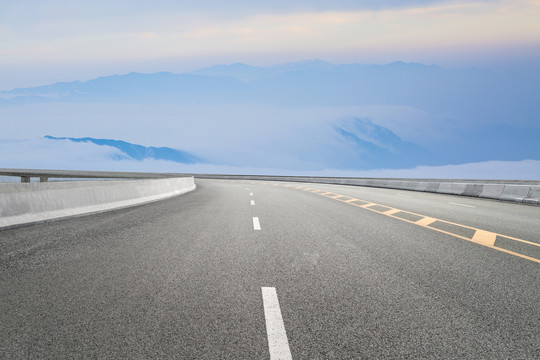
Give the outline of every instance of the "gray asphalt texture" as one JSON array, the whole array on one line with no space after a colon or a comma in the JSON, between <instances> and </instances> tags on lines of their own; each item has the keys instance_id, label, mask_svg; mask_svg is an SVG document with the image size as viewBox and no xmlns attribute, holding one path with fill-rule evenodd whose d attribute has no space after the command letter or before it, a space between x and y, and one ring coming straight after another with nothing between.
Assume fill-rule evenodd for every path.
<instances>
[{"instance_id":1,"label":"gray asphalt texture","mask_svg":"<svg viewBox=\"0 0 540 360\"><path fill-rule=\"evenodd\" d=\"M401 359L424 358L459 359L540 359L540 265L533 262L312 193L246 181L197 180L197 190L175 198L111 212L0 231L0 359L269 359L261 287L276 287L293 359ZM540 207L450 196L382 189L312 184L308 186L536 242L540 236ZM253 216L260 218L262 230L253 231ZM467 204L476 208L457 207L448 202Z\"/></svg>"}]
</instances>

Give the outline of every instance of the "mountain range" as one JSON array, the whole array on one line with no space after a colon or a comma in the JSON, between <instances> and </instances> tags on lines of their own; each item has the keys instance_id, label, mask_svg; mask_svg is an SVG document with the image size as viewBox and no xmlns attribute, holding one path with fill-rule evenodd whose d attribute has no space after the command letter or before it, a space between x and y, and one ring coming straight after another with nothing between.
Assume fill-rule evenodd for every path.
<instances>
[{"instance_id":1,"label":"mountain range","mask_svg":"<svg viewBox=\"0 0 540 360\"><path fill-rule=\"evenodd\" d=\"M63 138L47 136L46 140L80 142L117 148L123 155L115 159L143 160L147 159L166 160L184 164L200 163L292 168L327 169L401 169L424 165L433 166L497 160L501 161L540 160L540 102L536 100L540 90L540 75L531 73L526 79L519 75L478 69L450 70L431 65L397 62L384 65L333 64L319 60L262 67L243 64L219 65L180 74L162 72L149 74L135 73L100 77L89 81L62 82L43 86L0 91L0 111L4 138L19 133L39 132L43 133L60 132L73 137ZM144 146L135 143L166 144L170 147ZM19 126L26 123L24 131Z\"/></svg>"},{"instance_id":2,"label":"mountain range","mask_svg":"<svg viewBox=\"0 0 540 360\"><path fill-rule=\"evenodd\" d=\"M306 161L323 164L331 164L337 168L348 169L375 169L382 163L391 168L398 166L413 166L423 154L423 149L411 143L405 142L388 129L376 125L366 119L350 119L347 121L343 121L334 127L336 134L349 151L335 153L336 149L329 148L316 154L312 154ZM111 160L165 160L183 164L207 163L209 162L189 152L167 147L148 147L120 140L91 138L91 137L78 138L66 137L57 137L46 135L44 139L56 141L70 141L76 143L90 143L100 146L108 146L120 150L121 156L115 153L111 154ZM218 165L237 165L232 161L213 162ZM292 153L291 156L297 156L301 157L301 153Z\"/></svg>"},{"instance_id":3,"label":"mountain range","mask_svg":"<svg viewBox=\"0 0 540 360\"><path fill-rule=\"evenodd\" d=\"M56 137L47 135L43 138L50 140L66 140L77 143L92 143L99 146L109 146L119 150L126 156L118 157L113 157L114 160L119 160L132 159L141 161L146 159L163 160L171 161L184 164L205 163L204 160L188 152L176 149L165 147L148 147L127 142L121 140L105 139L97 139L88 137L82 138Z\"/></svg>"},{"instance_id":4,"label":"mountain range","mask_svg":"<svg viewBox=\"0 0 540 360\"><path fill-rule=\"evenodd\" d=\"M0 104L19 104L41 102L125 102L191 104L265 104L273 106L342 106L365 105L407 105L471 122L486 121L493 123L503 122L513 118L518 122L537 121L536 114L540 113L540 102L536 101L534 94L540 93L540 77L537 73L525 78L510 74L500 74L485 70L472 69L462 70L447 70L436 66L413 63L396 62L385 65L366 65L358 64L336 65L318 60L259 68L243 64L222 65L181 74L162 72L150 74L133 73L103 77L83 82L79 81L56 83L51 85L0 91Z\"/></svg>"}]
</instances>

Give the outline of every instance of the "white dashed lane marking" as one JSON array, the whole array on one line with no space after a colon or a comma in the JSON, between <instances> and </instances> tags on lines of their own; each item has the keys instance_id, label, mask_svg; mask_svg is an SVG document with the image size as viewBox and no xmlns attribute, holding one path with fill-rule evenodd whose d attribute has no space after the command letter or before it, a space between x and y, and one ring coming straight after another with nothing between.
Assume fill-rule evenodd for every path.
<instances>
[{"instance_id":1,"label":"white dashed lane marking","mask_svg":"<svg viewBox=\"0 0 540 360\"><path fill-rule=\"evenodd\" d=\"M292 356L290 350L285 328L280 308L276 290L274 287L262 287L262 293L264 310L270 356L270 360L292 360Z\"/></svg>"},{"instance_id":2,"label":"white dashed lane marking","mask_svg":"<svg viewBox=\"0 0 540 360\"><path fill-rule=\"evenodd\" d=\"M476 208L476 206L469 205L465 204L450 202L447 202L450 204L460 206L474 208Z\"/></svg>"},{"instance_id":3,"label":"white dashed lane marking","mask_svg":"<svg viewBox=\"0 0 540 360\"><path fill-rule=\"evenodd\" d=\"M251 205L255 205L255 201L253 200L250 201Z\"/></svg>"},{"instance_id":4,"label":"white dashed lane marking","mask_svg":"<svg viewBox=\"0 0 540 360\"><path fill-rule=\"evenodd\" d=\"M259 223L259 218L257 217L253 217L253 224L254 230L261 230L260 221Z\"/></svg>"}]
</instances>

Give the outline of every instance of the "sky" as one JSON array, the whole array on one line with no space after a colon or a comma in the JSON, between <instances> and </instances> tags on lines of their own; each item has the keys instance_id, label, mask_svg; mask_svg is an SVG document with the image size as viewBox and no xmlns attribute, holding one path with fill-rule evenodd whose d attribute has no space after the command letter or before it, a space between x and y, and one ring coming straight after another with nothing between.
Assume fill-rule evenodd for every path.
<instances>
[{"instance_id":1,"label":"sky","mask_svg":"<svg viewBox=\"0 0 540 360\"><path fill-rule=\"evenodd\" d=\"M39 85L61 81L84 80L106 75L127 73L131 71L146 72L169 71L178 73L207 66L237 62L266 65L316 58L336 63L386 63L398 60L451 67L529 67L540 63L540 0L453 1L399 0L267 1L231 0L226 2L214 0L190 1L161 0L151 1L135 0L97 1L67 0L0 0L0 90Z\"/></svg>"},{"instance_id":2,"label":"sky","mask_svg":"<svg viewBox=\"0 0 540 360\"><path fill-rule=\"evenodd\" d=\"M537 116L540 84L540 0L335 0L331 1L173 0L16 0L0 0L0 167L99 170L247 173L314 175L540 179L540 120ZM213 90L196 82L180 99L141 102L136 96L124 101L112 99L117 77L109 78L106 86L82 102L77 96L87 90L74 90L75 100L68 100L69 91L54 93L48 100L22 96L20 102L8 100L16 93L7 90L64 82L81 81L134 72L152 74L163 71L179 74L217 65L243 63L262 67L309 60L318 59L334 64L382 64L365 77L347 77L338 67L325 75L310 72L302 79L290 73L269 81L253 82L251 103L243 100L246 93L236 93L234 82L216 85L216 98L210 99ZM189 165L157 160L117 160L118 150L95 145L42 139L44 135L116 139L146 146L165 146L188 151L209 162ZM397 166L394 157L377 167L387 150L401 159ZM149 95L158 90L139 84ZM139 75L121 77L128 83ZM315 77L313 90L305 88ZM367 158L370 166L358 166ZM413 158L415 165L403 165ZM334 89L332 93L315 90ZM195 93L196 101L187 101Z\"/></svg>"}]
</instances>

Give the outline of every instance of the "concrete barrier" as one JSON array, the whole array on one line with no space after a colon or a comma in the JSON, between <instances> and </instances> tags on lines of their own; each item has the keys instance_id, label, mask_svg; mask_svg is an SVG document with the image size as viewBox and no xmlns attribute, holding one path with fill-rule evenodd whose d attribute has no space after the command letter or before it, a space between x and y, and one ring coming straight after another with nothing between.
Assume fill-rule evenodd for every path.
<instances>
[{"instance_id":1,"label":"concrete barrier","mask_svg":"<svg viewBox=\"0 0 540 360\"><path fill-rule=\"evenodd\" d=\"M480 193L481 193L483 189L483 185L481 184L464 184L466 185L464 191L459 195L474 197L478 197Z\"/></svg>"},{"instance_id":2,"label":"concrete barrier","mask_svg":"<svg viewBox=\"0 0 540 360\"><path fill-rule=\"evenodd\" d=\"M439 180L417 179L384 179L362 178L340 178L318 177L286 176L242 175L194 175L198 178L217 178L222 179L279 181L332 184L336 184L385 188L416 191L430 192L462 196L488 198L492 199L527 203L528 204L540 205L540 181L515 181L493 180L457 180L443 179Z\"/></svg>"},{"instance_id":3,"label":"concrete barrier","mask_svg":"<svg viewBox=\"0 0 540 360\"><path fill-rule=\"evenodd\" d=\"M528 196L523 199L524 204L525 203L540 205L540 186L532 186L529 191L530 192L526 195Z\"/></svg>"},{"instance_id":4,"label":"concrete barrier","mask_svg":"<svg viewBox=\"0 0 540 360\"><path fill-rule=\"evenodd\" d=\"M478 196L482 198L499 199L499 198L502 194L504 190L505 185L503 184L482 184L482 189L479 195Z\"/></svg>"},{"instance_id":5,"label":"concrete barrier","mask_svg":"<svg viewBox=\"0 0 540 360\"><path fill-rule=\"evenodd\" d=\"M427 192L437 192L438 189L440 185L440 183L436 182L428 182L426 187L424 191Z\"/></svg>"},{"instance_id":6,"label":"concrete barrier","mask_svg":"<svg viewBox=\"0 0 540 360\"><path fill-rule=\"evenodd\" d=\"M511 201L522 202L524 198L526 198L530 190L531 186L523 185L505 185L503 192L499 197L500 200L507 200Z\"/></svg>"},{"instance_id":7,"label":"concrete barrier","mask_svg":"<svg viewBox=\"0 0 540 360\"><path fill-rule=\"evenodd\" d=\"M461 195L465 191L467 184L463 183L441 183L436 191L438 193L457 195Z\"/></svg>"},{"instance_id":8,"label":"concrete barrier","mask_svg":"<svg viewBox=\"0 0 540 360\"><path fill-rule=\"evenodd\" d=\"M412 189L410 190L416 191L420 191L425 192L427 188L429 183L427 182L415 182Z\"/></svg>"},{"instance_id":9,"label":"concrete barrier","mask_svg":"<svg viewBox=\"0 0 540 360\"><path fill-rule=\"evenodd\" d=\"M195 189L194 177L186 177L184 178L176 178L141 180L82 181L26 183L8 183L0 184L0 228L4 228L49 220L105 211L155 201L182 194Z\"/></svg>"}]
</instances>

